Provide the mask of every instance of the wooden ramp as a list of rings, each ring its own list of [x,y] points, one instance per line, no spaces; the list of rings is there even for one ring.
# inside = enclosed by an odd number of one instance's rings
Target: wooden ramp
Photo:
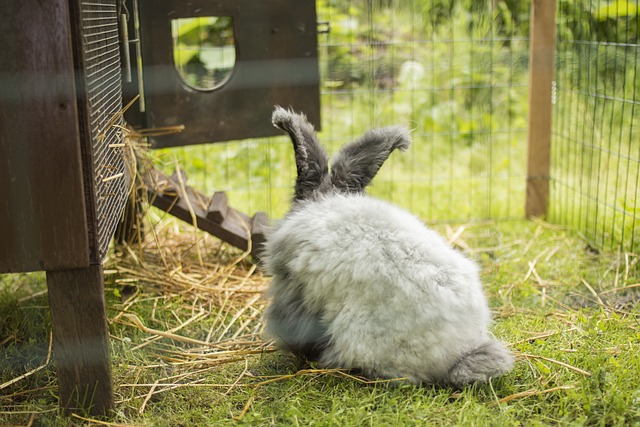
[[[215,236],[228,243],[244,251],[250,250],[255,261],[259,260],[269,222],[268,215],[264,212],[258,212],[251,217],[229,206],[227,197],[224,192],[215,192],[212,197],[208,197],[187,185],[187,177],[184,171],[168,176],[154,168],[145,176],[149,195],[149,201],[156,207]]]

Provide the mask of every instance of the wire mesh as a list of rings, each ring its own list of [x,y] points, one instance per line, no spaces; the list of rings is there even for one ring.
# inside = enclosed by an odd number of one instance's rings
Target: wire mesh
[[[323,43],[325,90],[323,94],[329,103],[327,140],[341,144],[363,132],[368,127],[401,123],[413,128],[413,147],[406,156],[393,156],[375,181],[370,193],[400,204],[432,222],[516,217],[522,215],[525,156],[526,123],[516,118],[526,116],[526,89],[527,39],[504,22],[511,21],[491,2],[352,2],[343,9],[328,6],[323,10],[329,22],[345,26],[329,33]],[[346,49],[349,58],[343,61],[339,53]],[[369,6],[357,14],[357,5]]]
[[[581,0],[559,2],[557,47],[556,82],[552,153],[552,182],[549,212],[551,221],[575,227],[586,236],[593,248],[635,251],[639,242],[640,208],[638,204],[640,165],[640,77],[638,73],[638,30],[640,1],[603,1]]]
[[[330,31],[319,35],[322,113],[321,141],[333,152],[371,127],[401,124],[411,127],[414,141],[408,153],[392,155],[370,187],[371,194],[397,203],[429,221],[462,221],[515,218],[524,216],[526,144],[528,37],[528,6],[506,5],[490,1],[436,0],[421,1],[377,0],[318,0],[317,7],[319,21],[328,23]],[[159,162],[169,169],[173,167],[171,157],[176,156],[181,167],[188,169],[190,183],[206,192],[227,191],[232,205],[247,212],[262,210],[276,218],[288,210],[295,170],[290,142],[283,137],[187,147],[158,152]]]
[[[80,114],[86,115],[82,130],[85,137],[91,139],[91,147],[83,147],[85,160],[91,159],[91,164],[85,165],[86,170],[93,170],[88,176],[93,177],[93,182],[86,182],[85,191],[90,202],[95,195],[95,213],[92,208],[87,210],[91,223],[95,223],[95,230],[89,226],[92,257],[96,261],[101,261],[106,254],[127,197],[128,185],[125,167],[122,128],[122,119],[118,114],[122,107],[121,73],[119,47],[118,24],[115,0],[93,0],[78,2],[77,16],[81,41],[78,66],[85,70],[82,82],[86,104],[81,105]],[[86,153],[87,149],[91,152],[90,156]]]

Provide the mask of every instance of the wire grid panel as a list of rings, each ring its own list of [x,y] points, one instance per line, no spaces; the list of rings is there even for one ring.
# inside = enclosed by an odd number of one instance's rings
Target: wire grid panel
[[[640,90],[638,29],[640,8],[640,0],[617,2],[582,0],[559,3],[557,38],[556,85],[552,147],[552,182],[549,211],[550,221],[575,227],[586,236],[594,248],[636,251],[639,242],[640,210],[639,200],[640,158]]]
[[[82,39],[82,65],[86,71],[83,75],[86,92],[86,110],[88,128],[86,131],[90,136],[92,147],[93,190],[95,194],[96,247],[93,256],[100,262],[107,252],[110,241],[114,233],[128,194],[127,173],[125,166],[125,152],[123,147],[122,120],[120,113],[122,105],[121,73],[118,28],[118,19],[115,0],[92,0],[79,2],[80,28]]]
[[[413,144],[407,153],[393,153],[370,187],[370,193],[403,206],[428,221],[466,221],[488,219],[521,218],[524,214],[526,155],[528,39],[528,6],[515,6],[518,10],[504,8],[491,1],[437,0],[390,1],[318,0],[317,7],[320,28],[328,31],[319,33],[322,115],[321,140],[331,153],[372,127],[401,124],[412,129]],[[166,160],[177,153],[178,164],[189,172],[190,183],[210,193],[221,190],[227,191],[233,206],[248,212],[263,210],[278,218],[288,209],[295,172],[290,142],[283,137],[184,148],[158,152],[161,162],[171,169],[173,161]]]
[[[331,31],[321,39],[323,60],[325,141],[330,141],[334,149],[373,126],[404,124],[411,128],[414,142],[408,154],[393,156],[374,182],[371,193],[404,206],[428,221],[464,221],[481,219],[521,217],[523,213],[526,140],[528,38],[517,31],[513,16],[508,16],[492,2],[436,1],[353,2],[337,6],[323,5],[318,13],[331,24]]]

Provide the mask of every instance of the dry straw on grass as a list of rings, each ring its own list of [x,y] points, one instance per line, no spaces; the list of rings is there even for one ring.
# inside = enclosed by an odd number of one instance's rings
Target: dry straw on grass
[[[217,342],[235,339],[246,334],[253,335],[259,331],[258,319],[264,302],[261,297],[269,281],[248,258],[248,252],[241,253],[201,231],[185,233],[175,221],[171,220],[148,229],[146,239],[137,247],[128,246],[107,260],[108,269],[106,273],[116,275],[115,283],[127,287],[134,283],[145,283],[145,288],[136,288],[136,293],[123,303],[123,307],[135,304],[136,298],[149,297],[149,294],[179,296],[193,303],[190,308],[192,315],[189,320],[185,320],[183,326],[204,316],[212,316],[216,318],[206,339],[191,341],[192,344],[212,345]],[[123,310],[114,317],[114,321],[127,322],[142,330],[148,329],[135,315]],[[174,331],[145,331],[153,335],[169,334],[168,338],[180,340]],[[236,332],[231,336],[226,335],[232,328]],[[231,315],[232,321],[223,320]]]
[[[128,377],[125,383],[115,385],[121,390],[119,403],[138,402],[138,412],[143,413],[152,396],[182,387],[231,388],[239,379],[231,384],[207,384],[206,373],[215,371],[225,364],[245,362],[252,355],[273,351],[271,345],[260,337],[262,326],[260,319],[265,302],[262,297],[269,281],[250,258],[250,249],[242,252],[223,243],[211,236],[179,221],[162,212],[150,208],[148,197],[154,197],[148,173],[154,166],[148,155],[148,147],[143,137],[160,132],[176,132],[178,128],[135,131],[126,128],[126,144],[136,161],[129,170],[135,171],[131,194],[138,199],[131,202],[142,209],[134,220],[134,228],[140,232],[131,239],[136,243],[126,243],[115,248],[105,261],[105,276],[113,291],[121,296],[121,303],[111,306],[109,321],[119,331],[111,337],[122,342],[128,352],[141,354],[139,360],[154,361],[146,366],[130,366],[133,370],[154,372],[152,383],[133,381]],[[166,371],[172,375],[161,375]]]
[[[243,362],[252,355],[273,351],[272,347],[260,337],[262,326],[260,318],[264,302],[262,295],[269,281],[248,258],[248,252],[243,253],[220,242],[203,232],[196,231],[199,250],[195,250],[194,233],[185,233],[176,221],[164,219],[154,227],[147,226],[146,238],[138,246],[126,246],[112,255],[107,261],[107,273],[122,295],[122,303],[117,305],[109,320],[130,329],[132,336],[142,336],[137,331],[143,332],[142,338],[128,344],[130,352],[144,352],[146,358],[155,358],[155,363],[145,366],[135,366],[134,369],[163,371],[170,366],[171,375],[156,378],[153,383],[127,383],[118,385],[122,390],[133,389],[132,393],[123,390],[120,403],[143,399],[137,410],[142,413],[152,396],[182,387],[194,387],[231,388],[234,384],[204,384],[207,372],[213,372],[226,364]],[[174,319],[166,320],[167,311]]]
[[[133,283],[137,284],[131,296],[119,305],[109,320],[146,333],[146,337],[131,345],[130,351],[154,352],[158,363],[131,368],[146,369],[163,369],[170,366],[172,375],[157,378],[152,382],[130,382],[116,385],[129,397],[120,399],[119,403],[139,402],[138,411],[142,415],[153,396],[180,388],[213,388],[227,395],[235,388],[249,388],[251,392],[242,410],[234,419],[241,420],[249,410],[259,389],[270,384],[300,376],[315,378],[322,376],[336,376],[367,384],[389,381],[370,381],[336,369],[304,369],[292,374],[269,376],[257,376],[249,371],[249,356],[275,351],[260,335],[262,327],[260,316],[265,302],[262,297],[269,280],[247,259],[248,255],[219,242],[204,233],[198,232],[203,254],[202,263],[197,256],[192,234],[182,232],[178,224],[172,221],[163,221],[148,233],[143,243],[137,247],[127,247],[121,252],[114,253],[107,262],[109,267],[108,274],[115,277],[114,283],[126,289]],[[162,330],[148,326],[135,309],[140,302],[166,297],[180,300],[183,304],[173,308],[180,319],[177,326]],[[244,364],[245,368],[236,378],[224,383],[213,383],[205,377],[224,364]],[[208,332],[204,337],[195,338],[181,333],[181,329],[199,322],[207,325]],[[146,317],[153,319],[157,313],[153,311]]]
[[[143,242],[136,246],[127,247],[107,262],[117,285],[127,286],[133,283],[139,284],[131,296],[120,305],[111,320],[147,335],[131,345],[130,351],[148,351],[157,356],[157,362],[142,369],[158,369],[171,366],[170,375],[156,376],[152,381],[128,382],[119,385],[124,396],[119,403],[137,402],[137,412],[144,413],[152,397],[179,388],[204,388],[215,389],[226,394],[237,388],[250,389],[244,408],[233,418],[240,421],[250,409],[259,389],[273,383],[290,379],[296,376],[338,376],[364,383],[368,381],[339,370],[306,369],[293,374],[261,377],[249,372],[250,356],[272,351],[272,346],[261,338],[261,313],[265,303],[261,296],[268,286],[268,280],[249,259],[248,255],[219,242],[213,237],[199,231],[187,233],[177,221],[157,218],[156,227],[150,228]],[[455,230],[449,228],[444,231],[452,244],[474,253],[511,251],[528,259],[529,270],[523,272],[522,283],[532,280],[541,288],[546,283],[536,271],[536,266],[552,258],[558,250],[557,246],[548,248],[537,254],[527,254],[546,225],[541,223],[531,238],[491,244],[473,249],[475,244],[465,240],[463,235],[470,239],[469,230],[480,229],[486,224],[461,226]],[[134,310],[139,301],[154,299],[159,302],[164,298],[173,298],[181,301],[181,307],[174,307],[176,323],[163,328],[149,325],[158,314],[155,309],[144,317]],[[245,369],[236,376],[221,383],[213,382],[205,376],[219,369],[226,364],[244,364]],[[560,369],[567,369],[588,377],[589,372],[561,361],[532,354],[519,354],[518,359],[524,361],[541,360]],[[530,389],[496,401],[500,403],[558,391],[572,389],[568,384],[546,389],[542,383],[540,390]],[[195,337],[182,331],[200,323],[207,325],[207,332]],[[555,334],[576,331],[569,323],[565,331],[554,331],[533,335],[538,339],[545,339]]]
[[[262,376],[254,373],[255,356],[274,351],[273,346],[262,337],[261,315],[265,304],[263,296],[269,281],[249,257],[250,251],[242,252],[223,243],[209,235],[156,210],[147,210],[143,227],[137,223],[137,242],[116,247],[105,260],[105,275],[109,293],[120,294],[120,303],[109,305],[109,318],[114,340],[122,343],[122,350],[135,361],[129,362],[116,358],[113,362],[125,368],[114,381],[118,405],[135,409],[136,414],[144,414],[156,397],[177,389],[212,389],[225,396],[242,390],[244,399],[233,418],[240,421],[248,412],[261,391],[272,384],[302,376],[314,379],[330,376],[368,384],[386,381],[368,381],[340,370],[304,369],[292,374]],[[596,373],[562,361],[562,353],[553,357],[536,354],[536,346],[524,350],[527,343],[567,338],[579,343],[584,332],[575,320],[576,308],[560,295],[559,288],[568,285],[549,275],[547,265],[576,249],[567,246],[563,230],[537,219],[530,234],[518,234],[517,238],[505,239],[491,231],[495,224],[471,224],[445,228],[444,232],[450,243],[471,255],[499,259],[487,263],[489,269],[496,269],[508,262],[517,275],[498,285],[502,306],[496,310],[501,319],[521,315],[537,318],[543,316],[560,319],[550,328],[514,333],[511,347],[517,354],[519,363],[530,366],[530,372],[538,372],[535,364],[544,364],[549,373],[540,373],[536,384],[525,384],[517,392],[502,398],[495,397],[495,404],[506,404],[512,401],[571,390],[576,388],[575,377],[563,385],[554,381],[560,371],[586,378]],[[625,253],[615,269],[612,288],[604,288],[582,277],[577,283],[594,304],[606,313],[626,314],[616,304],[617,295],[636,290],[639,285],[628,280],[640,257]],[[147,157],[143,136],[149,132],[127,130],[126,146],[137,160],[132,169],[139,172],[153,166]],[[513,295],[526,286],[538,292],[537,306],[526,306],[512,302]],[[145,197],[148,193],[143,177],[138,175],[133,183],[132,194]],[[47,366],[48,358],[44,365],[0,386],[12,385]],[[214,375],[228,367],[223,377]],[[148,200],[141,200],[141,206],[149,206]],[[624,351],[618,347],[606,351]],[[77,417],[99,425],[97,421]]]
[[[250,388],[250,395],[241,412],[232,418],[240,420],[247,414],[259,389],[270,384],[300,376],[315,378],[322,376],[335,376],[369,384],[374,383],[340,370],[304,369],[292,374],[269,376],[257,376],[249,371],[249,356],[275,351],[260,335],[262,327],[260,317],[264,304],[263,295],[269,280],[247,258],[248,254],[239,252],[198,231],[204,254],[201,262],[196,255],[191,233],[183,233],[175,222],[163,223],[152,229],[140,247],[128,247],[123,252],[115,253],[108,261],[110,275],[115,276],[114,284],[129,287],[133,283],[137,284],[131,296],[119,305],[109,320],[146,333],[146,337],[131,345],[129,351],[145,351],[156,356],[157,363],[131,368],[164,371],[169,366],[171,374],[157,378],[152,382],[133,382],[117,384],[123,397],[117,402],[122,405],[136,402],[138,413],[142,415],[153,396],[181,388],[210,388],[227,395],[237,388]],[[145,300],[154,299],[159,300],[165,297],[180,300],[183,304],[172,308],[180,320],[177,326],[163,330],[146,326],[145,321],[135,311],[136,306]],[[244,364],[245,368],[236,378],[224,383],[213,383],[207,376],[226,364]],[[204,337],[196,338],[181,333],[181,329],[199,322],[207,325],[208,332]],[[147,317],[153,319],[157,313],[153,311]]]

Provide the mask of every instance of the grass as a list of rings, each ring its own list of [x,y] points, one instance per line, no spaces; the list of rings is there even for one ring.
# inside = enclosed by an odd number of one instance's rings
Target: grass
[[[302,364],[287,355],[276,352],[261,337],[260,313],[264,303],[259,297],[269,281],[239,252],[154,212],[150,213],[156,228],[140,248],[112,250],[105,266],[116,410],[111,419],[87,421],[77,417],[66,418],[58,414],[55,367],[46,362],[50,328],[43,274],[3,275],[0,284],[0,314],[4,320],[0,334],[0,384],[15,382],[2,388],[0,425],[128,425],[157,426],[283,425],[640,425],[640,363],[637,356],[640,339],[640,297],[638,255],[627,253],[598,253],[570,231],[540,222],[515,221],[454,226],[438,225],[437,229],[479,262],[495,317],[494,334],[511,344],[518,357],[517,365],[513,372],[485,386],[475,385],[459,390],[365,381],[340,371],[327,371]],[[23,379],[19,376],[44,366]],[[136,324],[134,314],[144,325]]]
[[[454,9],[450,25],[431,25],[426,14],[371,15],[321,10],[321,18],[332,18],[332,34],[320,42],[324,128],[320,136],[331,152],[369,127],[400,123],[415,128],[412,149],[404,155],[391,157],[372,187],[372,193],[408,208],[428,221],[476,220],[475,224],[434,226],[479,263],[495,318],[494,335],[510,343],[519,360],[513,372],[487,385],[455,390],[365,381],[340,371],[327,371],[303,364],[274,350],[261,337],[262,294],[269,281],[239,252],[152,210],[148,219],[153,226],[142,247],[112,249],[104,266],[116,404],[115,414],[105,421],[59,415],[55,366],[47,360],[51,328],[43,273],[0,276],[0,425],[47,426],[92,425],[191,426],[246,425],[640,425],[640,368],[637,355],[640,341],[638,253],[597,251],[577,233],[541,222],[511,221],[477,223],[477,219],[521,217],[524,195],[526,92],[526,39],[503,37],[486,45],[481,40],[493,35],[493,23],[485,18],[470,26],[470,15]],[[277,218],[287,209],[294,168],[287,138],[270,138],[156,152],[158,164],[171,172],[176,151],[181,166],[201,191],[228,190],[232,206],[249,213],[264,209]],[[563,182],[593,186],[582,178],[583,161],[575,147],[554,152],[563,162],[580,164]],[[627,175],[605,179],[601,188],[635,179],[634,157],[618,171]],[[399,70],[407,61],[414,61],[413,73],[386,86],[386,68]],[[635,110],[603,109],[602,116],[622,117],[611,124],[635,122]],[[433,31],[433,44],[409,38],[415,27]],[[597,142],[617,136],[608,127],[592,128]],[[551,207],[555,217],[567,216],[559,203]],[[590,215],[566,221],[580,226]],[[612,228],[608,231],[626,236],[633,232]],[[584,102],[582,116],[596,107]],[[608,153],[598,165],[608,166]],[[626,198],[627,189],[612,194]],[[452,34],[470,36],[453,41]]]

